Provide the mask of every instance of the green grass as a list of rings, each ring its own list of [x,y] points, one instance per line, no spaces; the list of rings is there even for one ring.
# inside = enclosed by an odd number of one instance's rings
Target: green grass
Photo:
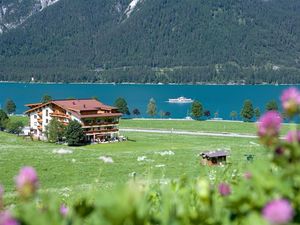
[[[178,135],[170,135],[130,133],[124,133],[129,137],[130,141],[109,144],[91,145],[75,148],[71,148],[67,146],[28,140],[17,136],[0,132],[0,182],[4,185],[7,192],[9,193],[14,191],[14,183],[13,178],[22,166],[29,165],[37,169],[39,175],[42,190],[53,190],[59,192],[63,190],[76,190],[80,189],[84,190],[88,187],[98,187],[101,189],[108,189],[112,187],[126,182],[131,179],[130,174],[136,171],[138,179],[147,179],[151,180],[164,179],[175,179],[180,177],[185,174],[191,177],[203,176],[207,174],[207,167],[200,166],[198,154],[202,151],[223,148],[231,149],[232,154],[229,160],[234,168],[240,168],[247,165],[244,155],[246,153],[253,153],[257,159],[264,155],[263,147],[256,144],[258,140],[248,139],[212,137],[202,137]],[[60,148],[71,149],[74,153],[64,155],[54,154],[52,151]],[[101,156],[111,156],[115,162],[111,164],[106,164],[97,158]],[[156,152],[167,151],[173,151],[176,155],[161,156]],[[150,160],[138,162],[137,159],[140,156],[145,156]],[[157,167],[157,165],[166,165],[163,167]]]
[[[155,129],[170,130],[173,128],[174,130],[197,131],[207,132],[228,133],[251,134],[256,134],[257,129],[256,127],[256,123],[252,123],[228,121],[206,121],[184,120],[142,120],[122,119],[120,122],[120,128],[128,128]],[[289,127],[288,125],[284,125],[282,129],[282,134],[286,133]]]

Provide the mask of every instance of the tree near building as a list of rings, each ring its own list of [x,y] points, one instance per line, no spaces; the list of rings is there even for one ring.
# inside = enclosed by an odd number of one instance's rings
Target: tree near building
[[[12,99],[8,99],[5,104],[5,111],[9,114],[15,113],[16,111],[16,105]]]
[[[46,128],[46,132],[47,138],[49,142],[55,142],[62,141],[64,136],[66,127],[60,122],[55,118],[53,118],[50,122]]]
[[[7,131],[10,133],[16,134],[19,135],[21,133],[24,126],[22,122],[23,121],[15,121],[9,120],[6,126]]]
[[[66,128],[65,133],[66,142],[67,142],[69,146],[79,146],[84,144],[85,136],[85,135],[82,128],[80,123],[74,120],[72,122],[71,120]]]
[[[134,110],[133,108],[132,114],[135,116],[139,116],[141,114],[139,110],[140,109],[135,108]]]
[[[257,120],[258,119],[259,119],[261,115],[260,108],[258,107],[257,106],[254,110],[254,114]]]
[[[51,96],[46,94],[46,95],[43,96],[41,100],[43,102],[41,103],[46,103],[52,101],[52,97]]]
[[[254,111],[252,102],[249,100],[245,100],[244,103],[243,107],[241,111],[241,117],[242,117],[244,121],[249,122],[251,121],[254,115]]]
[[[156,103],[154,99],[152,97],[149,101],[149,102],[147,106],[147,114],[152,117],[153,117],[157,114],[156,107]]]
[[[201,103],[197,100],[196,100],[192,103],[191,110],[191,116],[198,120],[198,118],[199,120],[202,115],[203,117],[203,107]]]
[[[238,116],[238,113],[235,111],[231,111],[230,113],[230,117],[232,120],[236,120]]]
[[[117,98],[114,104],[114,106],[118,108],[119,112],[120,112],[126,115],[130,115],[130,112],[128,108],[127,103],[125,99],[121,97]]]
[[[9,118],[7,114],[6,114],[4,110],[0,109],[0,131],[2,131],[6,128],[7,122],[8,124]]]
[[[266,105],[266,111],[270,111],[275,110],[273,111],[278,111],[278,105],[276,101],[274,100],[269,101]]]

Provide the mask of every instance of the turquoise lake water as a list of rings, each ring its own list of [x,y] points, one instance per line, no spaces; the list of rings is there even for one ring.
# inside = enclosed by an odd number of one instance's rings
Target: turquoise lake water
[[[281,86],[261,85],[257,86],[237,85],[147,85],[135,84],[137,85],[125,84],[116,85],[110,84],[35,84],[13,83],[0,83],[0,102],[3,108],[6,99],[10,98],[17,104],[17,114],[23,113],[27,108],[23,104],[39,102],[42,96],[46,94],[50,95],[55,99],[62,99],[71,97],[78,98],[89,98],[96,95],[103,103],[112,105],[117,97],[125,97],[131,112],[134,108],[138,108],[142,114],[141,117],[147,117],[146,112],[147,105],[150,98],[155,98],[158,112],[161,110],[171,112],[171,118],[185,118],[189,112],[191,104],[171,104],[166,101],[170,98],[176,98],[182,96],[193,99],[197,99],[203,104],[204,108],[210,110],[212,116],[216,111],[222,119],[229,119],[230,112],[234,110],[239,113],[245,99],[252,100],[254,107],[259,107],[263,111],[267,102],[273,99],[279,102],[279,98],[282,92],[287,86]]]

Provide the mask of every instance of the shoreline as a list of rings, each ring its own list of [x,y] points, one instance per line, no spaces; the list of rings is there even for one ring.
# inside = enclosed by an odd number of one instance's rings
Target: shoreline
[[[143,85],[164,86],[299,86],[300,84],[271,84],[267,83],[255,84],[233,83],[198,83],[194,84],[190,83],[179,83],[181,84],[173,83],[132,83],[128,82],[118,83],[110,82],[112,83],[105,83],[101,82],[97,83],[81,82],[72,82],[68,83],[60,82],[35,82],[15,81],[0,81],[0,84],[16,84],[37,85],[55,85],[59,84],[59,85],[63,84],[78,85]]]

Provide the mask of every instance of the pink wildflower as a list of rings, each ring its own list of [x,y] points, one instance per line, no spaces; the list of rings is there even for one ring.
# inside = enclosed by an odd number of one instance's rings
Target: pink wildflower
[[[282,106],[285,111],[286,111],[287,115],[291,117],[295,115],[298,111],[300,103],[300,93],[297,88],[293,87],[292,87],[283,91],[283,93],[281,97]]]
[[[263,216],[266,220],[272,224],[285,224],[289,222],[293,218],[294,212],[292,207],[288,201],[284,199],[277,199],[279,200],[274,200],[270,202],[264,207],[262,212]]]
[[[37,174],[34,168],[30,167],[23,167],[20,171],[17,177],[15,178],[16,182],[17,189],[22,196],[24,197],[28,197],[35,193],[38,187],[38,179]]]
[[[248,180],[252,178],[252,173],[250,172],[245,172],[244,174],[244,178]]]
[[[69,210],[68,207],[65,206],[65,204],[62,204],[60,208],[60,212],[62,216],[66,216],[67,215]]]
[[[258,123],[258,134],[265,144],[270,145],[273,143],[274,139],[277,139],[279,135],[282,120],[279,113],[276,111],[270,111],[266,113],[260,118],[260,119]]]
[[[2,211],[4,212],[0,212],[0,225],[19,225],[19,222],[11,216],[11,214],[7,211]]]
[[[222,196],[227,196],[231,194],[231,190],[230,186],[226,183],[223,183],[219,184],[218,188],[219,192]]]
[[[300,131],[289,131],[287,135],[285,136],[285,140],[289,143],[297,142],[300,143]]]

